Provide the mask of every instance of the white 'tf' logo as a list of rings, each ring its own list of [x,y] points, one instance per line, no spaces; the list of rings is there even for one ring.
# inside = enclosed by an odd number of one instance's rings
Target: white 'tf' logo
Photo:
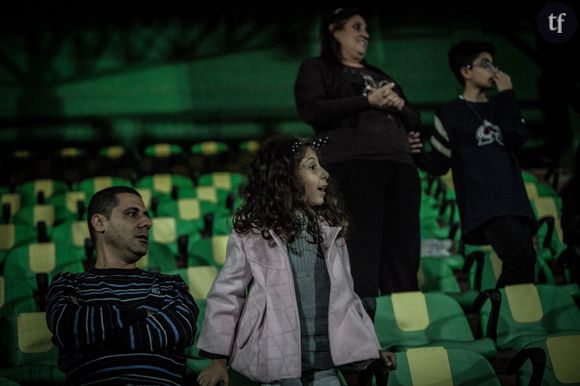
[[[566,16],[566,13],[561,13],[557,16],[556,16],[552,13],[548,16],[549,20],[549,27],[550,31],[557,31],[558,35],[562,33],[562,25],[564,21],[564,17]],[[554,26],[554,21],[556,20],[557,22],[557,27]]]

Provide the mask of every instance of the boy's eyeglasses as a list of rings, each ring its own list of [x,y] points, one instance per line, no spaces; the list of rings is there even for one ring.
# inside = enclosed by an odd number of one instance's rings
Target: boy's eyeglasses
[[[466,66],[467,68],[480,67],[486,70],[493,71],[499,71],[499,66],[496,64],[486,59],[484,59],[477,63],[471,64]]]

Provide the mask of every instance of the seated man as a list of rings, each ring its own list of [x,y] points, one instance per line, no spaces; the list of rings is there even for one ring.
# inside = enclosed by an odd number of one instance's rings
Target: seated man
[[[59,349],[58,367],[66,374],[67,384],[146,385],[182,385],[186,369],[185,348],[193,344],[198,308],[188,291],[187,286],[180,277],[147,272],[136,267],[137,261],[147,253],[149,232],[152,224],[139,193],[129,187],[112,187],[100,191],[93,196],[88,207],[88,225],[96,250],[96,265],[86,273],[59,273],[51,284],[47,300],[47,324],[53,335],[53,342]]]

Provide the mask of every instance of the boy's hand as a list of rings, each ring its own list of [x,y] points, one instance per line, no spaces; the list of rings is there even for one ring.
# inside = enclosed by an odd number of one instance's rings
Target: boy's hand
[[[501,92],[507,90],[511,90],[513,87],[511,79],[509,75],[502,71],[497,71],[492,78],[497,88],[498,92]]]
[[[397,366],[396,363],[396,358],[395,354],[391,352],[379,351],[380,356],[382,360],[389,369],[390,370],[395,370]]]
[[[197,380],[200,386],[213,386],[221,384],[225,386],[229,386],[229,378],[226,361],[225,359],[219,359],[215,360],[212,360],[212,364],[206,368],[198,375]]]

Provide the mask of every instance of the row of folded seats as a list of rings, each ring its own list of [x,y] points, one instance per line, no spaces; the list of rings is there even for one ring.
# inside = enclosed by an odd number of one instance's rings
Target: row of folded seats
[[[423,191],[421,212],[422,230],[422,257],[418,275],[421,291],[377,296],[376,331],[383,348],[397,352],[399,368],[389,376],[389,385],[453,385],[541,384],[580,384],[580,366],[574,351],[580,345],[580,313],[577,303],[578,286],[568,281],[565,266],[558,272],[556,262],[564,247],[559,226],[560,203],[556,192],[525,175],[528,192],[538,218],[553,216],[551,221],[543,220],[538,237],[537,283],[494,289],[502,263],[490,248],[465,245],[461,242],[461,232],[450,175],[438,179],[421,173]],[[86,232],[79,240],[76,253],[59,252],[64,242],[24,243],[7,251],[0,283],[1,347],[7,355],[0,365],[0,376],[24,384],[35,384],[40,380],[58,385],[64,379],[56,367],[56,353],[44,320],[44,297],[50,281],[58,271],[82,271],[90,266],[92,246],[84,244],[88,237]],[[141,268],[182,275],[202,311],[198,320],[198,330],[202,323],[206,296],[219,270],[225,262],[225,248],[230,230],[232,210],[240,204],[230,188],[227,200],[203,200],[197,195],[188,198],[200,201],[200,214],[202,201],[214,202],[211,230],[205,217],[203,221],[182,217],[191,209],[193,201],[179,204],[183,192],[202,188],[202,183],[182,185],[179,177],[164,175],[151,177],[139,188],[151,191],[143,197],[154,215],[149,254],[139,262]],[[200,358],[194,345],[188,351],[188,371],[195,373],[209,364],[207,359]],[[231,385],[253,384],[233,371]],[[47,232],[49,238],[61,240],[56,229],[67,221]],[[165,204],[174,210],[159,217],[159,211]],[[86,220],[80,220],[77,213],[78,228],[86,227]],[[243,175],[233,186],[234,192],[243,181]],[[69,226],[74,235],[74,226]]]
[[[141,194],[155,224],[152,231],[152,241],[170,246],[176,252],[179,237],[188,235],[191,242],[198,238],[219,234],[224,235],[229,233],[227,221],[236,207],[240,204],[238,190],[245,177],[240,173],[217,172],[203,175],[194,183],[190,178],[176,175],[159,175],[147,176],[139,180],[135,187]],[[83,248],[88,236],[88,229],[86,225],[86,208],[93,193],[107,186],[121,185],[130,186],[130,182],[114,177],[96,177],[82,182],[71,190],[66,190],[66,185],[57,180],[38,180],[25,183],[17,190],[1,193],[2,211],[0,245],[0,258],[5,257],[11,250],[32,240],[43,242],[57,240],[64,246]]]
[[[58,179],[70,184],[90,176],[107,175],[115,175],[134,182],[144,175],[163,174],[198,175],[200,171],[209,172],[224,170],[241,172],[251,160],[260,145],[257,139],[232,142],[206,141],[191,144],[159,143],[138,147],[108,146],[96,150],[91,148],[68,147],[56,150],[48,148],[5,150],[0,161],[0,185],[20,184],[29,179]]]
[[[388,385],[580,385],[577,350],[580,344],[580,311],[570,296],[556,286],[543,284],[523,284],[482,291],[476,299],[470,313],[466,313],[452,297],[439,292],[407,292],[377,297],[377,312],[374,324],[382,348],[396,352],[399,367],[389,375]],[[57,351],[50,341],[51,335],[46,326],[44,312],[38,311],[0,317],[2,352],[0,378],[10,379],[22,384],[62,384],[64,377],[56,368]],[[191,291],[202,311],[197,322],[198,332],[203,320],[208,286],[218,270],[214,267],[205,268],[206,287],[199,286],[200,276],[191,275],[191,271],[202,267],[192,267],[172,272],[182,275],[192,287]],[[188,367],[191,377],[209,364],[209,360],[199,357],[196,347],[187,348]],[[232,385],[254,385],[249,380],[232,371]]]

